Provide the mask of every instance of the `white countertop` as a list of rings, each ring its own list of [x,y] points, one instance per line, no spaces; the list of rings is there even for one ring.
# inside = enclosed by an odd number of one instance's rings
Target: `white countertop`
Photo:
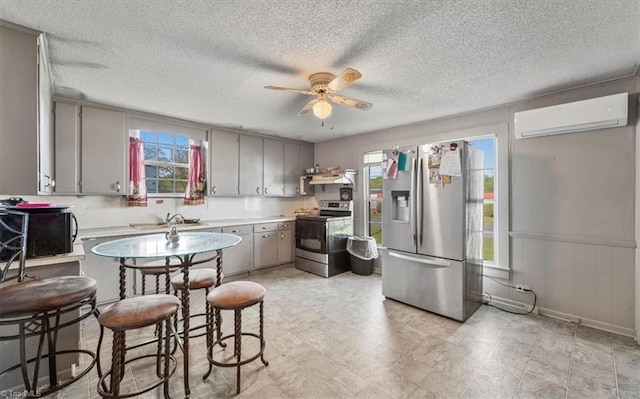
[[[281,222],[294,221],[296,216],[288,216],[280,215],[278,216],[256,218],[246,218],[226,219],[206,221],[202,221],[196,225],[182,224],[177,225],[179,231],[202,230],[212,229],[230,226]],[[115,237],[121,236],[148,234],[163,232],[167,231],[167,227],[162,227],[155,229],[137,229],[130,226],[119,226],[113,227],[87,229],[79,229],[78,239]]]
[[[66,254],[61,254],[53,256],[32,258],[33,259],[27,259],[25,266],[27,268],[31,267],[44,266],[49,266],[51,265],[79,261],[85,259],[85,254],[82,243],[76,243],[73,248],[73,252]],[[10,270],[16,269],[19,267],[18,262],[14,262],[10,267]],[[0,270],[7,263],[5,262],[0,262]]]

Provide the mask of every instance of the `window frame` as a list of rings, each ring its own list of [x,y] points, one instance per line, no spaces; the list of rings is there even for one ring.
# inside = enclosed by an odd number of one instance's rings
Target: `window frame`
[[[182,121],[178,121],[167,118],[138,113],[128,113],[127,126],[128,137],[136,137],[140,138],[140,132],[144,131],[158,134],[162,133],[174,136],[181,136],[188,139],[187,152],[192,141],[201,141],[207,148],[211,130],[207,127]],[[162,193],[151,193],[147,191],[147,198],[184,198],[186,192]],[[174,166],[183,167],[186,165],[188,169],[191,164],[184,164],[168,163],[158,162],[155,166]],[[205,169],[207,177],[210,169],[208,155],[205,160]],[[129,159],[127,150],[127,171],[129,170]],[[127,186],[130,184],[127,172]],[[145,167],[148,162],[145,159]],[[174,183],[175,188],[175,178]]]
[[[378,153],[382,154],[382,150],[377,150],[375,151],[371,151],[363,154],[363,164],[364,185],[363,185],[366,198],[365,199],[366,217],[365,234],[368,236],[373,236],[371,233],[371,225],[372,223],[370,215],[371,197],[371,189],[370,184],[371,176],[370,171],[372,166],[376,165],[376,163],[370,162],[364,163],[364,157],[369,154]],[[380,224],[380,232],[382,233],[382,219],[378,222],[372,222],[375,224]],[[381,247],[382,243],[376,241],[377,245]],[[380,160],[380,168],[382,168],[382,163]],[[382,208],[381,211],[382,214]]]
[[[483,223],[482,234],[490,233],[493,238],[493,260],[487,260],[483,258],[483,266],[496,267],[498,263],[497,260],[499,251],[498,250],[499,242],[496,231],[499,223],[499,215],[498,211],[500,204],[500,194],[496,188],[497,186],[497,146],[498,140],[496,135],[488,135],[466,139],[471,142],[489,138],[493,138],[494,158],[494,168],[492,169],[482,168],[483,174],[483,188],[484,186],[485,171],[492,171],[494,179],[493,199],[487,199],[483,197]],[[484,229],[484,205],[492,203],[494,216],[493,231],[488,231]]]

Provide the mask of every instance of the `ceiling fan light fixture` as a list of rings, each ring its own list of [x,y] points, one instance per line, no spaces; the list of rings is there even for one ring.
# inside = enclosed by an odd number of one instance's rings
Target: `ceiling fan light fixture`
[[[330,116],[332,111],[332,107],[330,103],[325,99],[321,98],[312,106],[313,113],[316,117],[322,120]]]

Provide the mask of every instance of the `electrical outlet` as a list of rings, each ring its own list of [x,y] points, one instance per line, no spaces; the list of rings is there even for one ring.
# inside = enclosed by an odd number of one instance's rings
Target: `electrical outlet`
[[[213,201],[209,200],[207,202],[207,209],[214,209],[215,207],[215,205]]]
[[[531,291],[531,288],[529,286],[521,284],[516,284],[516,291],[523,292]]]

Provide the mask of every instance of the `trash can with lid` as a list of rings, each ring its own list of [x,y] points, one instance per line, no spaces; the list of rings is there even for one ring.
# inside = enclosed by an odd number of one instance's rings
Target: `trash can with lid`
[[[373,237],[365,236],[353,236],[348,238],[346,248],[350,255],[351,271],[356,274],[363,275],[369,275],[373,273],[374,259],[378,258],[377,243]]]

